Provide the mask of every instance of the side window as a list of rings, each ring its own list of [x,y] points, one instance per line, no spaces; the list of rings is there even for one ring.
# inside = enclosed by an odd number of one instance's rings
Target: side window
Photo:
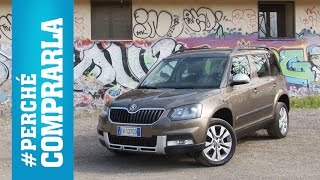
[[[91,28],[92,32],[91,33],[92,39],[99,40],[103,39],[114,40],[132,40],[132,0],[110,0],[106,1],[100,0],[91,0],[91,15]],[[85,2],[90,2],[89,0]],[[144,19],[143,17],[139,19]]]
[[[157,80],[153,83],[160,83],[165,82],[169,80],[172,74],[173,70],[177,63],[177,61],[172,61],[170,62],[163,67],[161,71],[160,71],[156,74],[155,75],[155,80]]]
[[[269,70],[268,62],[267,60],[267,56],[264,54],[259,54],[255,55],[249,55],[252,57],[254,65],[256,69],[258,77],[263,77],[268,76],[270,75]]]
[[[231,72],[233,76],[237,74],[245,74],[249,76],[250,78],[251,71],[249,61],[247,56],[236,56],[232,57],[232,67]]]
[[[206,75],[210,74],[210,72],[213,67],[212,61],[208,58],[208,60],[206,60],[205,67],[205,73]]]
[[[295,30],[295,12],[294,8],[295,6],[294,1],[275,1],[271,0],[267,1],[258,1],[258,9],[259,13],[258,20],[258,35],[260,39],[266,39],[271,38],[275,39],[290,38],[294,38]]]
[[[275,53],[271,53],[270,58],[270,65],[271,75],[274,76],[281,74],[281,70],[277,59],[275,55],[273,54]]]

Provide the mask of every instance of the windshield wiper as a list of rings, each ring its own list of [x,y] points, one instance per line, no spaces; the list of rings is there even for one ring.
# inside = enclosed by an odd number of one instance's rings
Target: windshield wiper
[[[147,86],[139,86],[138,89],[157,89],[157,87]]]
[[[187,86],[184,86],[180,87],[172,87],[175,89],[196,89],[196,87]]]
[[[174,87],[174,89],[214,89],[218,87],[208,86],[201,86],[197,87],[193,86],[184,86],[180,87]]]

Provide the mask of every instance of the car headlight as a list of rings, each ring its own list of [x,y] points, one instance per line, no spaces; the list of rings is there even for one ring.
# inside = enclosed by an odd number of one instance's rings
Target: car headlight
[[[172,109],[169,114],[169,118],[172,120],[182,120],[198,118],[201,116],[202,106],[201,104],[191,104],[193,105],[188,105],[175,108]]]
[[[109,107],[106,105],[104,105],[100,114],[100,116],[104,118],[108,115],[109,111]]]

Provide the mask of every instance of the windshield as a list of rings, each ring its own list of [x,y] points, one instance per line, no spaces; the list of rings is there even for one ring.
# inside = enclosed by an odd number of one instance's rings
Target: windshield
[[[176,88],[174,89],[194,89],[219,88],[225,68],[226,64],[226,57],[182,57],[184,58],[166,59],[159,63],[152,71],[143,81],[138,88],[141,89]]]

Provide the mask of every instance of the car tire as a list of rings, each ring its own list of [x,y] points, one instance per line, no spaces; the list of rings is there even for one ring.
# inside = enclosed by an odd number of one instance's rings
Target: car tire
[[[222,165],[226,163],[233,157],[236,147],[237,142],[236,135],[231,125],[227,122],[221,119],[215,119],[217,118],[213,119],[212,120],[210,126],[208,127],[206,131],[207,131],[206,141],[204,149],[200,152],[194,153],[194,157],[196,161],[202,165],[207,166],[218,166]]]
[[[271,125],[267,128],[268,135],[274,138],[278,138],[278,139],[286,137],[289,129],[289,117],[287,105],[282,102],[278,102],[276,106],[276,111],[274,116],[274,120]]]

